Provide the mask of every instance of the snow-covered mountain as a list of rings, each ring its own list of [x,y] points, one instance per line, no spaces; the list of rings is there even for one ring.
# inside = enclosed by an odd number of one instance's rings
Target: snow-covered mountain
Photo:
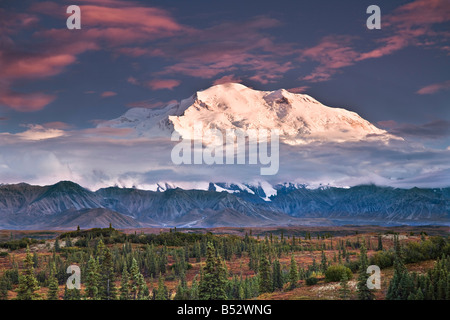
[[[325,142],[341,142],[367,140],[374,140],[387,141],[391,139],[401,139],[375,126],[355,113],[341,108],[333,108],[324,105],[308,95],[291,93],[283,89],[272,91],[258,91],[236,83],[229,83],[214,86],[196,93],[189,98],[177,103],[170,104],[161,109],[132,108],[119,118],[101,123],[99,127],[134,128],[139,136],[153,137],[169,136],[175,130],[184,138],[193,138],[193,132],[194,124],[201,122],[204,130],[217,129],[224,131],[228,129],[238,129],[242,130],[257,129],[278,130],[282,142],[293,145],[303,144],[316,141]]]
[[[0,228],[21,229],[71,228],[77,225],[88,227],[107,227],[111,222],[114,227],[123,228],[142,226],[210,227],[225,226],[278,226],[301,225],[368,224],[384,225],[389,224],[427,224],[450,225],[450,188],[422,189],[398,189],[371,185],[359,186],[344,189],[331,187],[314,189],[305,188],[300,185],[288,184],[276,185],[270,189],[265,185],[251,186],[216,183],[210,183],[210,190],[186,190],[179,188],[158,192],[128,188],[111,187],[100,189],[94,192],[69,181],[63,181],[51,186],[31,186],[26,184],[6,185],[0,187]],[[267,194],[272,190],[276,190],[276,194],[272,195]],[[263,200],[270,196],[270,201]]]

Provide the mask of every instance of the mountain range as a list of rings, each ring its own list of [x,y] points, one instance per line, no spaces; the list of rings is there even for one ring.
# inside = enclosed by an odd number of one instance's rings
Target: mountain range
[[[0,228],[25,229],[43,229],[105,227],[111,223],[116,228],[175,226],[182,227],[324,225],[349,224],[431,224],[450,225],[450,188],[421,189],[417,188],[405,189],[367,185],[355,186],[347,188],[327,187],[312,189],[306,185],[287,183],[273,185],[265,181],[254,183],[225,183],[188,180],[185,184],[167,182],[147,184],[142,191],[136,188],[109,187],[92,191],[70,181],[62,181],[53,185],[35,186],[24,183],[5,185],[0,185]],[[327,143],[341,145],[371,141],[387,145],[393,140],[399,141],[403,139],[377,127],[355,113],[342,108],[327,107],[309,95],[293,93],[283,89],[272,91],[258,91],[237,83],[229,83],[213,86],[177,103],[171,103],[162,108],[132,108],[118,118],[100,123],[97,127],[127,128],[139,136],[152,139],[169,138],[175,130],[185,139],[193,139],[193,129],[199,121],[203,124],[201,137],[205,137],[205,131],[211,129],[229,130],[276,129],[280,134],[280,142],[293,150],[304,150],[307,143],[311,149]],[[296,153],[291,151],[290,156],[296,158]],[[299,181],[293,172],[292,180]],[[192,188],[185,185],[198,186]]]
[[[111,223],[113,227],[123,228],[175,226],[179,227],[258,226],[319,225],[365,224],[388,225],[396,224],[419,225],[450,225],[450,188],[430,189],[400,189],[370,185],[342,188],[326,187],[315,189],[309,189],[302,185],[285,183],[273,186],[274,194],[268,196],[260,185],[210,183],[208,190],[186,190],[179,188],[168,188],[164,191],[151,191],[128,188],[110,187],[92,191],[70,181],[62,181],[53,185],[45,186],[33,186],[24,183],[0,186],[0,227],[4,229],[54,229],[106,227]]]

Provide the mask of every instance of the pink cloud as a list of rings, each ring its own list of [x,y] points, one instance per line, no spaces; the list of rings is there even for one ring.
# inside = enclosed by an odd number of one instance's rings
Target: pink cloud
[[[186,36],[173,38],[165,42],[159,43],[158,48],[162,51],[157,55],[175,60],[174,63],[155,75],[184,74],[189,76],[210,79],[224,73],[232,73],[238,68],[246,73],[247,78],[253,77],[254,81],[265,83],[271,82],[282,77],[285,72],[294,68],[292,62],[286,62],[285,57],[296,53],[295,44],[283,43],[275,43],[273,39],[264,34],[264,29],[276,27],[281,23],[277,20],[265,17],[258,17],[242,22],[237,21],[218,24],[201,30],[194,30]]]
[[[368,59],[377,58],[392,54],[402,49],[412,45],[417,46],[433,46],[438,47],[450,38],[450,33],[446,31],[436,31],[439,29],[433,28],[436,24],[442,24],[450,21],[450,7],[447,0],[416,0],[416,1],[400,6],[391,13],[382,16],[382,30],[389,30],[389,35],[376,40],[377,47],[367,52],[360,52],[354,49],[352,45],[355,39],[345,36],[331,37],[326,37],[316,46],[303,50],[300,54],[300,61],[306,58],[320,63],[310,74],[300,79],[313,82],[326,81],[330,79],[340,69],[352,65],[357,62]],[[439,48],[445,51],[447,46],[444,45]]]
[[[392,14],[387,17],[387,25],[398,24],[408,27],[419,25],[441,23],[446,22],[450,20],[450,8],[447,0],[417,0],[401,6],[396,9]]]
[[[133,77],[128,77],[127,82],[131,84],[136,85],[147,87],[152,89],[153,90],[158,90],[167,89],[171,90],[176,87],[180,85],[181,81],[173,79],[154,79],[149,81],[143,82],[140,81]]]
[[[0,105],[3,105],[15,110],[23,112],[36,111],[40,110],[50,103],[55,100],[56,96],[38,92],[32,93],[18,93],[5,89],[0,91]]]
[[[156,80],[151,80],[147,82],[147,86],[151,88],[152,90],[156,90],[167,89],[171,90],[176,87],[180,85],[181,81],[173,79],[154,79]]]
[[[237,77],[234,75],[227,75],[222,77],[218,79],[216,79],[213,83],[213,85],[216,85],[230,83],[240,83],[243,81],[238,77]]]
[[[429,94],[433,94],[437,92],[450,89],[450,80],[441,83],[437,83],[426,86],[417,91],[416,93],[422,95]]]
[[[399,125],[396,121],[392,120],[386,120],[384,121],[378,121],[377,124],[378,125],[383,128],[387,128],[390,129],[398,127]]]
[[[123,48],[119,48],[115,51],[121,54],[136,58],[136,57],[145,56],[153,57],[156,56],[164,56],[164,52],[161,49],[157,48],[153,48],[133,47],[127,47]]]
[[[112,91],[106,91],[100,94],[102,95],[99,95],[103,98],[115,96],[117,95],[117,93]]]
[[[159,108],[164,107],[170,104],[175,104],[179,102],[176,100],[171,100],[167,102],[160,101],[156,101],[152,99],[149,100],[137,101],[126,104],[127,107],[132,108],[142,108],[155,109]]]
[[[351,46],[352,37],[344,36],[326,36],[315,46],[310,48],[304,49],[301,53],[300,59],[309,59],[318,62],[319,64],[313,71],[313,72],[303,78],[303,80],[314,82],[326,81],[341,68],[354,64],[358,54]]]
[[[0,9],[1,17],[5,16],[0,27],[0,44],[5,44],[0,51],[0,83],[6,93],[1,98],[1,104],[17,110],[26,111],[39,110],[56,98],[42,93],[32,93],[26,94],[14,93],[9,89],[14,87],[15,82],[21,80],[32,80],[46,78],[60,74],[69,66],[75,63],[78,55],[87,51],[105,49],[115,51],[121,49],[123,45],[129,44],[146,43],[151,40],[158,39],[188,32],[190,28],[179,24],[166,10],[143,6],[134,2],[115,0],[81,0],[82,20],[83,29],[69,37],[64,23],[60,29],[37,28],[32,37],[38,40],[32,49],[22,43],[15,43],[10,36],[22,30],[37,26],[39,21],[38,14],[45,14],[64,21],[67,17],[65,4],[49,1],[34,3],[29,9],[30,13],[12,13],[2,14],[5,9]],[[105,92],[102,97],[112,96],[112,93]]]
[[[382,17],[382,28],[390,29],[393,35],[382,38],[377,42],[382,44],[377,48],[363,54],[356,60],[362,60],[372,58],[377,58],[391,54],[406,47],[411,45],[424,46],[430,46],[437,45],[441,40],[449,38],[449,33],[444,31],[437,31],[431,27],[437,24],[445,23],[450,21],[450,7],[447,0],[417,0],[401,6],[396,9],[390,14]],[[431,38],[440,39],[434,42]]]
[[[9,35],[14,34],[23,29],[29,28],[35,26],[39,22],[39,18],[35,14],[27,13],[20,13],[10,12],[3,8],[0,8],[0,15],[2,18],[2,23],[0,26],[0,37],[6,37]]]
[[[47,129],[55,129],[64,130],[72,128],[72,126],[64,122],[56,121],[54,122],[50,122],[42,124],[42,128],[43,127]]]
[[[307,89],[311,88],[308,86],[299,86],[301,87],[290,88],[292,89],[287,89],[287,91],[294,93],[304,93]]]
[[[131,76],[127,79],[127,82],[134,85],[138,85],[139,83],[139,81],[135,78]]]
[[[129,26],[135,28],[145,29],[148,33],[163,33],[180,31],[183,27],[179,24],[170,16],[166,10],[148,7],[127,7],[115,8],[102,6],[88,5],[82,5],[81,8],[83,11],[83,23],[89,26]]]
[[[73,55],[67,54],[58,54],[54,55],[34,56],[21,57],[9,59],[5,59],[5,61],[0,60],[0,64],[2,71],[2,77],[11,79],[24,78],[42,78],[52,76],[60,73],[63,68],[73,63],[76,59]]]
[[[83,1],[87,4],[81,4],[80,6],[82,13],[82,24],[84,27],[71,37],[71,43],[84,43],[84,46],[95,44],[97,46],[117,49],[117,52],[128,54],[134,56],[140,56],[150,49],[137,47],[131,48],[123,48],[120,46],[130,44],[145,43],[151,40],[169,37],[190,32],[191,28],[180,24],[165,10],[157,8],[143,6],[135,2],[121,1],[104,1],[100,2],[90,1]],[[61,18],[66,18],[65,11],[57,10],[60,5],[52,2],[33,5],[31,9],[36,12]],[[63,29],[53,29],[51,30],[46,30],[36,33],[42,36],[50,37],[54,40],[67,41],[67,30]],[[53,7],[51,11],[49,7]]]

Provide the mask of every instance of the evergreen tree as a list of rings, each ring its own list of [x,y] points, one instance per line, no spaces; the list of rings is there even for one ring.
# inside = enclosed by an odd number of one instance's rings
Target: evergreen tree
[[[164,278],[160,273],[158,281],[158,284],[157,293],[155,297],[156,300],[167,300],[167,289],[165,285],[164,284]]]
[[[80,290],[76,289],[77,288],[69,289],[66,287],[68,286],[65,286],[63,299],[66,300],[81,300],[81,295]]]
[[[122,276],[120,291],[120,300],[126,300],[130,299],[130,289],[129,285],[130,277],[128,272],[126,266],[124,266]]]
[[[395,254],[394,259],[394,275],[389,284],[388,291],[386,295],[386,299],[391,300],[402,300],[415,299],[416,297],[414,293],[414,283],[412,278],[406,268],[403,261],[403,256],[402,249],[399,242],[397,234],[394,237],[394,250]]]
[[[138,299],[139,289],[141,282],[140,272],[135,257],[134,259],[133,257],[130,271],[131,273],[131,289],[130,287],[131,298],[134,300]]]
[[[32,255],[31,256],[29,248],[27,245],[26,253],[26,257],[24,263],[25,269],[23,273],[19,278],[19,286],[17,290],[17,300],[37,300],[41,298],[38,292],[37,292],[40,288],[37,280],[34,273],[34,263]]]
[[[273,291],[273,287],[270,263],[265,254],[263,253],[261,256],[259,270],[259,289],[260,293],[272,292]]]
[[[136,300],[147,300],[149,295],[149,290],[144,278],[139,269],[137,261],[134,257],[132,260],[130,272],[131,272],[131,287],[130,289],[131,299]]]
[[[193,280],[192,283],[189,295],[191,300],[198,300],[199,298],[199,286],[198,275],[196,275]]]
[[[378,246],[377,251],[381,251],[383,250],[382,237],[381,235],[378,235]]]
[[[204,300],[223,300],[227,299],[226,290],[227,279],[226,276],[226,269],[224,268],[223,263],[219,255],[216,258],[216,251],[211,242],[208,242],[207,246],[206,263],[205,267],[203,269],[203,275],[200,280],[199,289],[199,299]]]
[[[36,270],[37,269],[39,265],[39,261],[38,256],[36,252],[34,252],[33,255],[33,266]]]
[[[359,275],[357,285],[358,295],[358,299],[361,300],[373,300],[374,298],[373,292],[368,288],[367,283],[367,279],[368,279],[370,275],[366,272],[368,267],[368,260],[367,253],[364,241],[360,247]]]
[[[57,237],[54,244],[54,248],[56,252],[59,252],[60,250],[60,245],[59,240]]]
[[[101,261],[100,268],[99,291],[100,298],[103,300],[113,300],[117,299],[117,290],[115,284],[114,268],[110,249],[104,246],[101,251],[101,255],[99,260]],[[103,245],[103,242],[100,243]]]
[[[340,283],[340,295],[341,299],[346,300],[350,297],[350,293],[351,293],[348,283],[348,277],[346,272],[345,271],[342,275],[342,277]]]
[[[58,300],[58,293],[59,289],[58,285],[58,281],[55,275],[56,274],[56,270],[54,264],[52,264],[49,278],[49,283],[47,295],[47,300]]]
[[[148,300],[149,298],[149,290],[146,282],[144,276],[140,273],[139,272],[138,287],[139,291],[138,292],[138,300]]]
[[[189,298],[189,291],[187,287],[186,278],[184,273],[180,276],[180,280],[179,283],[177,287],[176,293],[174,299],[175,300],[188,300]]]
[[[418,300],[424,300],[424,296],[422,290],[419,288],[416,295],[415,299]]]
[[[88,262],[87,272],[86,279],[85,297],[88,299],[94,300],[98,300],[100,299],[99,290],[99,277],[100,279],[98,260],[91,256]]]
[[[4,275],[0,277],[0,300],[7,300],[8,296],[9,281],[7,277]]]
[[[289,274],[289,280],[290,284],[289,287],[291,290],[295,288],[297,286],[298,278],[298,274],[297,265],[293,255],[292,254],[291,259]]]
[[[327,270],[328,264],[326,256],[323,250],[322,249],[321,258],[321,269],[324,274],[326,270]]]
[[[275,260],[272,266],[273,284],[274,291],[275,290],[281,290],[283,287],[283,278],[281,270],[281,266],[279,260]]]

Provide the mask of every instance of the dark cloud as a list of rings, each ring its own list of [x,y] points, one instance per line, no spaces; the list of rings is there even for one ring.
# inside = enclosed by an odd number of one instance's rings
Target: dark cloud
[[[444,138],[450,136],[450,121],[444,120],[435,120],[421,125],[407,124],[399,125],[393,128],[392,128],[391,132],[397,135],[402,136],[406,136],[418,138],[431,139],[437,139]]]

